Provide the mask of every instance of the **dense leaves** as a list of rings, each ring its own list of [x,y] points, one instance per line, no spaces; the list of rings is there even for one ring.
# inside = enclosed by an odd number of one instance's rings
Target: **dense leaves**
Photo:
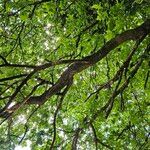
[[[150,94],[150,39],[149,35],[150,31],[150,2],[147,0],[88,0],[29,0],[5,0],[0,3],[0,122],[0,149],[5,150],[12,150],[19,145],[23,147],[27,145],[33,150],[46,149],[71,149],[75,150],[107,149],[121,150],[126,149],[135,149],[144,150],[148,149],[149,127],[149,116]]]

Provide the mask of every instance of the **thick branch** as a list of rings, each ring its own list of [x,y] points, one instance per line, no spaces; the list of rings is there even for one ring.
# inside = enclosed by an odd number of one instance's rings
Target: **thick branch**
[[[62,74],[54,86],[51,87],[41,95],[39,96],[34,97],[30,97],[28,101],[27,100],[27,104],[42,104],[47,101],[48,97],[49,98],[60,91],[62,89],[69,84],[69,82],[73,80],[73,76],[78,73],[95,64],[102,59],[107,56],[107,54],[113,50],[115,48],[124,42],[130,40],[137,40],[144,36],[148,35],[150,32],[150,20],[146,20],[142,25],[134,29],[131,29],[122,33],[106,43],[102,48],[95,53],[86,57],[82,59],[82,61],[75,62],[66,69]]]

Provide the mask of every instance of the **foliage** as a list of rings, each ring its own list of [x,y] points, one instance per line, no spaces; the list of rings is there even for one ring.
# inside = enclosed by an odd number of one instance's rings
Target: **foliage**
[[[115,149],[119,150],[128,149],[148,149],[149,125],[148,111],[150,94],[149,90],[150,88],[150,39],[148,35],[150,32],[150,2],[147,0],[88,0],[36,0],[9,0],[0,2],[0,93],[0,130],[1,134],[0,141],[0,146],[2,150],[14,149],[18,145],[25,146],[30,140],[31,144],[31,149],[37,150],[42,149],[84,149]]]

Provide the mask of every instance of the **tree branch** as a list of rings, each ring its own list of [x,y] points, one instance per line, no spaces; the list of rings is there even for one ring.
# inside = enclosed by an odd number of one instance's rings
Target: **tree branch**
[[[26,103],[27,104],[42,104],[46,102],[49,98],[57,93],[59,93],[61,90],[62,89],[69,84],[69,82],[73,80],[74,75],[77,74],[82,71],[91,66],[95,64],[102,59],[107,56],[108,52],[109,53],[115,48],[121,44],[129,40],[135,40],[135,41],[149,34],[150,32],[150,20],[146,20],[143,24],[138,27],[137,28],[128,30],[120,34],[111,40],[107,42],[106,43],[102,48],[95,53],[86,57],[83,58],[82,61],[75,62],[66,69],[61,75],[57,82],[40,96],[36,96],[30,97]],[[37,68],[40,70],[44,69],[46,67],[44,66],[39,67],[41,68]],[[13,96],[14,98],[14,94],[16,97],[16,93],[14,93]],[[22,86],[23,82],[21,85]]]

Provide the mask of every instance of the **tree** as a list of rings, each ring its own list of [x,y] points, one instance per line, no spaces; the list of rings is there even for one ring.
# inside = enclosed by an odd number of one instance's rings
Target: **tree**
[[[0,33],[1,37],[0,44],[0,120],[1,118],[0,127],[1,134],[0,141],[0,146],[2,150],[14,149],[17,144],[24,146],[27,142],[31,142],[31,149],[37,150],[40,149],[64,149],[69,150],[84,149],[115,149],[119,150],[128,149],[135,149],[144,150],[148,149],[149,126],[148,113],[150,91],[150,77],[150,37],[148,36],[150,32],[150,4],[148,0],[133,0],[129,1],[123,0],[100,0],[102,1],[94,0],[66,0],[62,1],[44,0],[11,0],[7,1],[5,0],[0,3]]]

